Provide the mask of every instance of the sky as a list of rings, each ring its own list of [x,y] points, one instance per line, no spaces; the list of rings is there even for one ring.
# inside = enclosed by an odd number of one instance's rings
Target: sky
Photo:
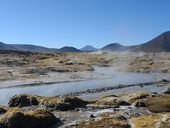
[[[30,44],[39,45],[52,48],[60,48],[64,46],[73,46],[77,48],[80,48],[86,45],[92,45],[95,47],[100,48],[110,43],[119,43],[123,45],[133,45],[147,42],[148,41],[158,35],[166,31],[170,31],[170,0],[0,0],[0,41],[5,43]]]

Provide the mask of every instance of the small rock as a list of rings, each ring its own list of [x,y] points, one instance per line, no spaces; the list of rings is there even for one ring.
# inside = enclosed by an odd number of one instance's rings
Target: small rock
[[[120,109],[118,107],[116,110],[116,108],[112,110],[116,111],[120,111]]]
[[[166,89],[163,93],[166,94],[170,94],[170,88],[169,87],[167,88]]]
[[[96,117],[92,114],[90,114],[89,116],[90,118],[94,118]]]
[[[77,64],[77,61],[73,60],[71,60],[67,62],[66,65],[72,65]]]
[[[80,111],[80,109],[78,108],[76,108],[75,111]]]
[[[166,79],[162,79],[161,82],[170,82]]]
[[[132,106],[137,107],[146,107],[146,103],[142,101],[139,100],[135,102],[132,104]]]
[[[122,120],[127,120],[127,118],[125,116],[121,115],[120,115],[116,118]]]
[[[7,110],[1,107],[0,108],[0,115],[6,113],[7,111]]]

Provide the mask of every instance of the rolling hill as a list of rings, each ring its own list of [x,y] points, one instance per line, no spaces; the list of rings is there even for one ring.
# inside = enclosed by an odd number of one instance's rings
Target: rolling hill
[[[167,31],[147,42],[142,44],[130,46],[124,46],[120,44],[116,43],[113,43],[105,46],[100,50],[104,51],[119,52],[125,51],[138,52],[170,52],[170,31]]]
[[[87,45],[82,48],[80,50],[84,52],[90,52],[97,51],[97,49],[90,45]]]
[[[59,52],[82,52],[82,51],[77,49],[73,47],[67,46],[61,48],[60,47]]]
[[[170,52],[170,31],[166,31],[168,32],[165,32],[153,39],[143,44],[138,45],[134,46],[133,47],[131,50],[131,51],[136,52],[142,51],[143,52]]]
[[[120,52],[129,50],[130,47],[121,45],[118,43],[111,43],[113,44],[109,44],[105,46],[102,48],[100,49],[103,51],[117,52]]]

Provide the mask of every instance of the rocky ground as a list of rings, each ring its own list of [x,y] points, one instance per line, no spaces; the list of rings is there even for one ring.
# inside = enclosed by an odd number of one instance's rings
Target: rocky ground
[[[100,97],[100,98],[93,100],[80,99],[81,95],[92,94],[106,92],[105,94],[109,91],[125,87],[124,85],[104,88],[93,89],[89,89],[85,91],[68,94],[64,96],[49,97],[27,94],[21,94],[11,97],[7,106],[0,106],[0,127],[5,128],[58,128],[56,127],[65,128],[65,127],[72,128],[96,128],[100,127],[107,128],[113,127],[114,128],[170,128],[170,84],[169,80],[164,79],[150,83],[145,83],[130,85],[126,85],[128,87],[140,86],[140,90],[127,93],[114,93]],[[64,82],[85,80],[92,79],[100,79],[106,77],[104,74],[98,74],[94,72],[93,65],[102,66],[108,66],[113,67],[114,70],[132,72],[159,73],[168,74],[170,71],[170,53],[108,53],[104,52],[84,53],[36,53],[26,52],[0,51],[0,88],[4,87],[24,85],[35,84],[49,83]],[[141,88],[144,86],[151,86],[149,85],[162,86],[168,89],[162,92],[156,91],[146,91]]]
[[[0,106],[0,125],[3,128],[14,128],[18,127],[29,128],[45,127],[51,128],[55,128],[59,127],[64,128],[66,127],[71,128],[96,128],[100,127],[109,128],[111,127],[116,128],[143,128],[141,127],[150,128],[170,128],[170,89],[169,82],[165,81],[161,86],[166,86],[167,89],[162,92],[157,92],[139,91],[128,93],[107,95],[100,98],[96,100],[84,100],[80,98],[73,96],[65,96],[47,97],[35,95],[27,94],[21,94],[11,97],[9,101],[8,106]]]

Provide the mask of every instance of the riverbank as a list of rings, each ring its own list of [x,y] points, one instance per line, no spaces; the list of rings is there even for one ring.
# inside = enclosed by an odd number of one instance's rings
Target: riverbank
[[[61,83],[74,82],[90,80],[97,79],[103,79],[110,78],[110,76],[106,74],[101,73],[97,73],[93,71],[84,71],[82,72],[76,72],[60,73],[49,73],[46,75],[42,75],[35,78],[27,79],[29,78],[20,78],[12,80],[10,80],[0,81],[0,88],[19,87],[24,86],[26,86],[41,85],[50,84]]]

